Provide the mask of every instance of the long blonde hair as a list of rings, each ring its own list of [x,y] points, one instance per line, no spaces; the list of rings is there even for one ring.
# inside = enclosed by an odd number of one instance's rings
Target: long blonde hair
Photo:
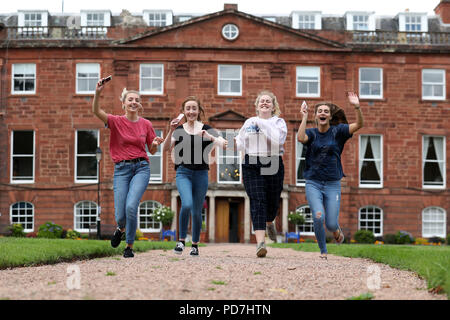
[[[274,108],[274,109],[272,112],[272,116],[279,116],[281,113],[281,111],[276,97],[275,94],[269,91],[265,90],[262,90],[258,95],[255,101],[256,113],[258,116],[258,112],[257,110],[259,101],[261,97],[261,96],[266,95],[270,97],[271,97]]]

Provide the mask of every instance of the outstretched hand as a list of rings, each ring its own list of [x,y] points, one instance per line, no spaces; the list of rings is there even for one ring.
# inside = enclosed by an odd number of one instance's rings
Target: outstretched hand
[[[355,106],[359,106],[359,99],[358,95],[354,92],[348,92],[348,100],[351,105]]]

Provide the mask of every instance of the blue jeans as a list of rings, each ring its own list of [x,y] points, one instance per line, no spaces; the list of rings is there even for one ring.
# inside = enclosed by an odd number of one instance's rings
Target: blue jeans
[[[114,171],[114,193],[115,217],[117,224],[120,229],[126,228],[126,244],[134,244],[137,226],[137,212],[140,201],[148,185],[150,177],[150,169],[148,161],[141,161],[136,163],[126,163],[122,162],[115,164]]]
[[[335,232],[339,227],[339,222],[338,224],[340,205],[341,191],[341,185],[340,180],[334,181],[328,181],[306,180],[305,189],[306,197],[312,214],[314,225],[314,231],[320,250],[322,254],[327,253],[325,228],[324,227],[324,220],[327,229],[332,232]]]
[[[192,213],[192,242],[199,242],[202,220],[201,214],[208,186],[208,170],[191,170],[181,165],[177,168],[176,175],[176,183],[181,199],[181,207],[179,219],[179,239],[185,239],[186,237],[189,221],[189,217]]]

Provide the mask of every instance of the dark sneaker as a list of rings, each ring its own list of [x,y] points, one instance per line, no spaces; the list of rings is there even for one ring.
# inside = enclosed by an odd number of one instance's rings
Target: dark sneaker
[[[192,247],[190,252],[190,256],[199,256],[199,252],[197,247]]]
[[[267,253],[267,250],[264,242],[260,242],[262,243],[258,244],[256,253],[257,257],[265,257]]]
[[[185,246],[184,245],[182,242],[177,242],[176,247],[174,249],[174,253],[178,254],[182,254],[183,251]]]
[[[122,239],[122,234],[123,236],[124,232],[121,232],[119,228],[117,228],[114,233],[113,237],[111,239],[111,246],[114,248],[118,247]]]
[[[276,243],[277,243],[277,233],[275,228],[275,224],[273,223],[271,224],[267,224],[267,233],[269,238]]]
[[[130,258],[134,257],[134,254],[132,248],[128,247],[126,247],[124,251],[123,257],[126,258]]]

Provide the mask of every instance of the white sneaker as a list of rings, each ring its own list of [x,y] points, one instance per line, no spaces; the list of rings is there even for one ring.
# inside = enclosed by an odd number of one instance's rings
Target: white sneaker
[[[174,253],[177,254],[181,255],[185,247],[185,245],[181,242],[177,242],[176,247],[174,249]]]

